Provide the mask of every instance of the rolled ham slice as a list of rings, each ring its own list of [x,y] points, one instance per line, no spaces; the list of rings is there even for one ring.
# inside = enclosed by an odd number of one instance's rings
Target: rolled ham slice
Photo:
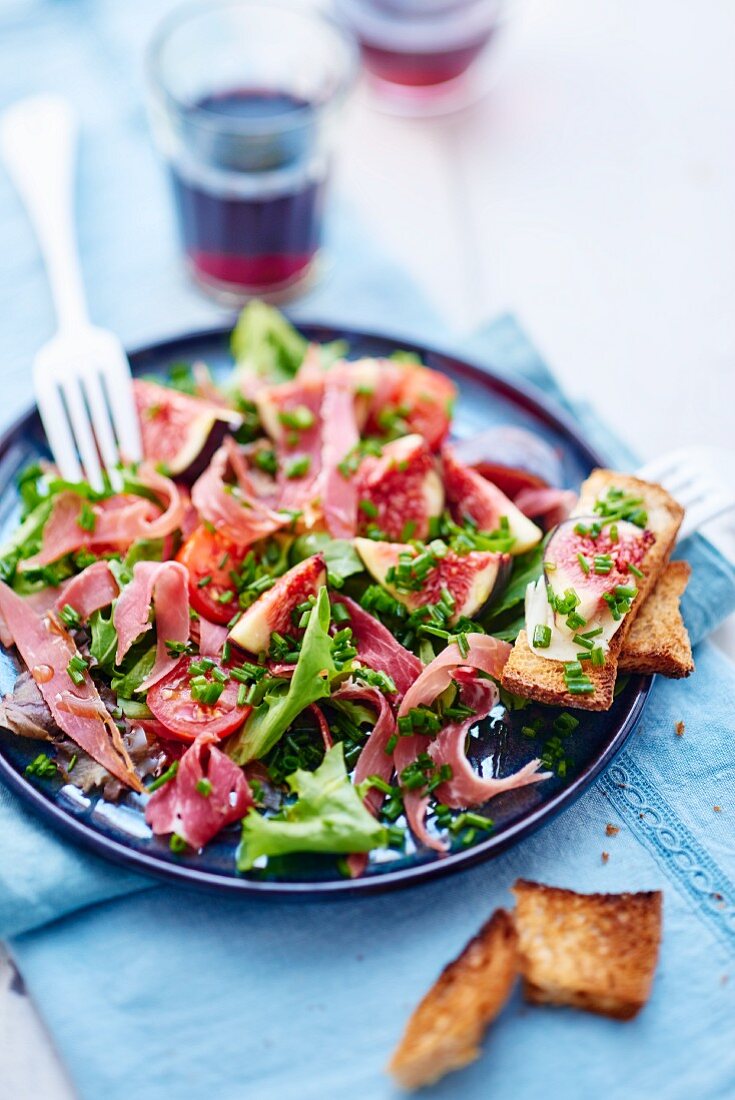
[[[419,658],[400,644],[385,626],[353,600],[340,594],[332,593],[332,603],[342,603],[349,613],[351,619],[345,625],[351,627],[355,646],[357,648],[359,660],[366,666],[376,671],[383,671],[391,677],[396,685],[398,698],[403,697],[425,668]]]
[[[41,549],[38,554],[21,562],[19,568],[26,571],[44,566],[81,549],[94,550],[115,548],[126,549],[136,540],[163,538],[179,528],[184,516],[185,504],[175,483],[144,463],[136,478],[154,493],[160,502],[160,506],[145,498],[127,494],[120,494],[89,505],[93,516],[92,531],[81,526],[82,512],[85,502],[77,493],[70,491],[60,493],[56,499],[44,529]]]
[[[73,682],[68,671],[69,662],[79,654],[73,641],[52,610],[42,617],[35,613],[26,602],[5,584],[0,581],[0,610],[14,643],[37,685],[59,728],[96,761],[123,784],[137,791],[144,789],[136,774],[118,729],[108,713],[88,672],[79,670],[83,680],[78,684]]]
[[[485,779],[476,775],[467,760],[464,748],[466,734],[470,727],[488,714],[498,700],[498,690],[494,682],[462,674],[462,670],[480,670],[499,680],[512,647],[507,643],[486,635],[467,634],[468,652],[463,657],[456,643],[452,643],[427,666],[405,694],[398,712],[399,718],[420,705],[430,706],[454,679],[463,684],[463,692],[470,692],[472,699],[467,704],[477,711],[470,720],[445,726],[434,739],[420,734],[399,737],[394,752],[394,764],[398,776],[423,753],[428,753],[437,765],[448,764],[452,767],[452,779],[437,788],[437,796],[454,807],[466,807],[481,804],[498,793],[547,778],[549,774],[538,772],[540,761],[535,759],[514,775],[501,779]],[[422,790],[404,790],[404,803],[407,819],[412,832],[422,843],[440,852],[446,850],[446,844],[427,832],[425,821],[429,798]]]
[[[172,641],[184,644],[189,640],[190,624],[188,590],[188,572],[181,563],[169,561],[160,563],[144,561],[135,564],[132,582],[126,585],[117,601],[113,614],[113,621],[118,637],[116,664],[119,665],[135,640],[151,628],[149,613],[153,605],[157,635],[157,649],[154,667],[137,690],[144,693],[170,671],[180,658],[170,655],[166,644]]]
[[[146,807],[145,818],[155,834],[178,834],[193,848],[199,850],[227,825],[241,819],[253,804],[250,788],[242,770],[214,745],[212,737],[202,733],[180,758],[175,777],[152,794]],[[206,779],[211,786],[208,794],[197,788]]]
[[[290,517],[274,510],[240,485],[230,485],[225,481],[230,463],[230,454],[226,445],[215,452],[209,466],[192,487],[191,500],[201,519],[211,524],[233,541],[245,545],[272,534],[290,522]]]
[[[110,605],[119,593],[119,586],[106,561],[98,561],[89,566],[69,582],[55,601],[57,611],[68,605],[76,611],[82,621],[87,621],[94,612]]]
[[[352,387],[347,379],[336,374],[327,378],[321,411],[322,433],[322,451],[321,498],[326,526],[333,538],[350,539],[356,534],[357,522],[357,484],[355,477],[345,477],[340,471],[339,466],[358,443],[360,438],[355,415],[355,399]]]

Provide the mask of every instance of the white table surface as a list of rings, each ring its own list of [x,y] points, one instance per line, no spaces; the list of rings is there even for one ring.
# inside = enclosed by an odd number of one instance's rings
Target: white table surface
[[[646,458],[684,443],[707,443],[724,449],[733,448],[735,377],[735,16],[732,0],[710,0],[698,6],[682,0],[533,0],[517,6],[498,53],[494,89],[484,101],[462,114],[421,121],[394,118],[375,111],[361,88],[349,109],[338,169],[341,187],[358,208],[377,240],[405,266],[443,315],[460,330],[506,308],[515,310],[569,391],[602,407],[610,424]],[[74,1093],[29,1000],[14,982],[11,964],[0,953],[0,1094],[14,1100],[68,1100]],[[728,622],[716,639],[735,657],[735,626]],[[724,468],[735,478],[735,463],[724,456]]]

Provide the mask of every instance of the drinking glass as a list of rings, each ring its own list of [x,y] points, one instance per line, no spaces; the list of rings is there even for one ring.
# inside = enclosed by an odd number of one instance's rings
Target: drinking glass
[[[482,56],[499,28],[504,6],[503,0],[335,0],[336,10],[358,39],[365,68],[382,105],[398,113],[419,115],[439,113],[462,106],[482,90],[482,82],[476,79]]]
[[[326,187],[339,112],[355,76],[358,53],[351,35],[331,16],[284,0],[212,0],[182,5],[163,22],[152,40],[147,60],[152,127],[169,171],[183,249],[189,268],[200,285],[231,305],[255,296],[278,300],[298,292],[313,273],[321,242]]]

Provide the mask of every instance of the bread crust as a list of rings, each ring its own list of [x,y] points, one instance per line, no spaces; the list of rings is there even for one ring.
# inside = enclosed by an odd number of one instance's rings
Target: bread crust
[[[662,895],[660,891],[617,894],[584,894],[519,879],[513,887],[516,903],[515,917],[520,965],[526,999],[533,1003],[571,1006],[619,1019],[630,1019],[638,1013],[649,997],[657,962],[662,929]]]
[[[517,936],[513,919],[507,911],[500,909],[495,912],[455,960],[447,965],[410,1017],[403,1036],[387,1067],[397,1082],[407,1089],[415,1089],[436,1081],[450,1071],[461,1068],[478,1057],[482,1038],[486,1028],[497,1016],[508,998],[518,976]]]
[[[669,559],[685,512],[663,487],[616,471],[596,469],[581,486],[579,501],[572,515],[581,517],[593,514],[594,503],[608,488],[617,487],[642,497],[649,516],[649,525],[656,537],[652,546],[648,548],[642,562],[644,576],[636,581],[639,594],[610,643],[604,666],[584,669],[595,687],[593,694],[581,695],[570,693],[565,683],[563,662],[550,660],[539,656],[530,649],[526,630],[520,632],[503,673],[502,686],[511,693],[551,705],[598,711],[608,710],[612,705],[619,658],[636,617],[648,595],[652,591]]]
[[[680,612],[680,600],[691,574],[691,567],[684,561],[671,561],[666,566],[655,587],[641,607],[625,641],[618,663],[618,671],[648,674],[658,673],[672,678],[680,678],[690,675],[694,667],[690,640]]]

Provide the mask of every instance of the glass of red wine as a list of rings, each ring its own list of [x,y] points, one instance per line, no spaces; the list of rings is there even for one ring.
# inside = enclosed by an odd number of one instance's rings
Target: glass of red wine
[[[413,115],[434,114],[464,106],[485,88],[478,71],[487,47],[499,31],[505,0],[335,0],[338,13],[358,39],[367,75],[382,105],[398,113]]]
[[[180,7],[161,24],[147,55],[153,130],[169,169],[182,243],[188,266],[199,284],[230,305],[254,296],[279,300],[295,294],[312,280],[321,243],[324,203],[337,116],[357,70],[357,49],[348,31],[324,13],[282,0],[209,0]]]

